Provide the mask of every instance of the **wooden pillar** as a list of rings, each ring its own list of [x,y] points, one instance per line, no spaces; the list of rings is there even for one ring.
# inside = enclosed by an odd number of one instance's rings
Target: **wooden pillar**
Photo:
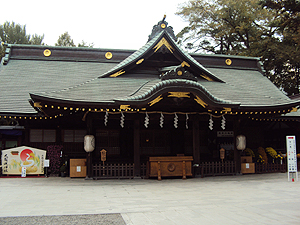
[[[193,160],[194,164],[200,164],[200,139],[199,122],[199,118],[196,116],[195,115],[193,122]]]
[[[240,173],[241,171],[241,154],[240,150],[237,149],[236,144],[236,138],[238,134],[239,136],[240,132],[240,120],[241,119],[237,118],[233,121],[234,125],[233,123],[234,139],[234,158],[236,173]]]
[[[25,126],[24,134],[24,138],[21,144],[22,145],[29,146],[30,144],[30,126],[28,120],[25,120],[25,123],[24,128]],[[2,147],[1,145],[0,148]]]
[[[140,153],[140,123],[139,118],[134,120],[134,177],[139,178],[137,177],[141,177],[141,170]]]

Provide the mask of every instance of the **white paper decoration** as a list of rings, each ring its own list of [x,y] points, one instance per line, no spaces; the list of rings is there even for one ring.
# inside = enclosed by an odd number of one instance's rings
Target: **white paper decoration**
[[[121,114],[120,125],[123,129],[124,127],[124,123],[125,117],[122,111],[121,110]]]
[[[175,112],[174,121],[174,127],[177,128],[178,128],[178,117],[176,113]]]
[[[221,127],[224,131],[225,129],[226,120],[223,114],[222,116]]]
[[[161,112],[160,121],[160,127],[163,128],[164,121],[164,117],[162,113]]]
[[[213,130],[213,123],[212,116],[210,114],[209,125],[209,129],[212,130]]]
[[[149,122],[149,115],[146,113],[148,112],[146,112],[144,124],[145,127],[148,128]]]
[[[107,126],[108,121],[108,117],[109,115],[107,109],[106,112],[104,120],[104,125]]]
[[[188,120],[189,118],[187,112],[186,114],[186,129],[188,129]]]

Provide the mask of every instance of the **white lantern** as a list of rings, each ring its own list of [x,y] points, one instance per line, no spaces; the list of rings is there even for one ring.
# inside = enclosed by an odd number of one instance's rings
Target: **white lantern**
[[[86,152],[92,152],[95,148],[95,139],[93,135],[86,135],[84,138],[84,148]]]
[[[243,135],[238,135],[236,138],[236,146],[238,150],[244,150],[246,147],[246,137]]]

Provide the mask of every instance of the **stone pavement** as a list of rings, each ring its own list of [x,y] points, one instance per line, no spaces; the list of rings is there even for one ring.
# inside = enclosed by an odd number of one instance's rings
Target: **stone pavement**
[[[178,179],[164,179],[160,182],[155,179],[113,180],[87,180],[79,178],[63,178],[59,177],[41,178],[0,178],[0,224],[82,224],[82,220],[86,224],[132,224],[136,225],[155,224],[231,224],[300,224],[300,182],[288,182],[286,173],[279,173],[275,174],[255,174],[220,177],[192,178],[186,180]]]

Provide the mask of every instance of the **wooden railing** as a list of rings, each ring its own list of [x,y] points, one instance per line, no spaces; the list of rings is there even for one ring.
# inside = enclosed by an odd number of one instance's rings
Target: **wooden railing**
[[[109,178],[116,178],[120,179],[123,178],[127,178],[131,179],[134,178],[134,164],[132,163],[122,164],[104,164],[104,168],[102,164],[93,164],[93,175],[94,179]],[[193,167],[193,175],[197,177],[197,175],[202,177],[209,176],[232,175],[236,175],[236,166],[234,161],[227,161],[223,162],[204,162],[200,163],[198,167]],[[270,173],[283,172],[287,172],[287,167],[286,163],[279,164],[281,163],[260,164],[256,163],[255,166],[255,173]],[[143,178],[147,177],[147,168],[146,164],[141,164],[141,177]],[[300,170],[300,160],[298,163],[298,170]]]
[[[255,173],[270,173],[283,172],[287,172],[287,167],[286,163],[274,163],[262,164],[256,163],[255,168]]]
[[[132,163],[119,164],[115,163],[115,164],[110,163],[110,164],[100,164],[93,164],[93,178],[95,179],[108,178],[119,178],[117,179],[123,178],[127,178],[131,179],[134,178],[134,164]],[[143,179],[146,175],[146,166],[145,164],[141,164],[141,176]]]
[[[223,162],[203,162],[199,164],[199,167],[193,167],[195,168],[194,171],[195,175],[201,175],[202,179],[205,176],[227,175],[235,175],[236,173],[235,162],[231,161],[227,161]]]

